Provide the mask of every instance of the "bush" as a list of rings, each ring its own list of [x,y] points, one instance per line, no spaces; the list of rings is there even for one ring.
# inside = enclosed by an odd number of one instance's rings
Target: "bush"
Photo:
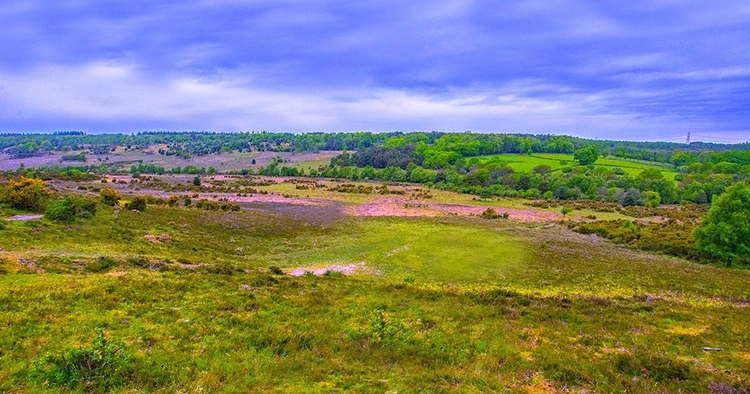
[[[18,181],[10,180],[3,196],[2,200],[9,203],[14,207],[20,209],[34,211],[39,211],[44,208],[46,199],[50,194],[44,181],[37,179],[22,177]]]
[[[86,271],[94,273],[101,272],[105,271],[116,265],[116,261],[110,257],[102,256],[96,260],[85,267]]]
[[[269,268],[269,272],[275,275],[286,275],[286,274],[282,269],[277,266],[270,266]]]
[[[114,206],[118,204],[121,197],[118,191],[113,188],[109,187],[101,190],[100,194],[102,203],[106,205]]]
[[[51,220],[58,221],[69,221],[78,218],[88,218],[94,216],[97,208],[97,202],[93,199],[78,195],[69,195],[63,199],[52,204],[48,207],[45,213],[45,217]]]
[[[125,204],[125,209],[131,210],[144,211],[146,210],[147,206],[147,200],[145,197],[141,196],[135,196],[131,201]]]
[[[124,344],[111,341],[106,337],[102,328],[98,328],[90,346],[76,347],[70,347],[57,354],[49,354],[32,364],[31,375],[32,380],[40,384],[46,383],[51,385],[72,388],[85,385],[88,392],[104,392],[127,383],[128,377],[132,374],[130,358],[124,352]]]
[[[499,219],[501,216],[495,210],[491,208],[488,208],[479,216],[485,219]]]

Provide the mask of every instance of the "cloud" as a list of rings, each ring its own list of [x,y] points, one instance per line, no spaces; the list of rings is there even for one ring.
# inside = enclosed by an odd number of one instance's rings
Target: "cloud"
[[[748,137],[750,94],[750,38],[747,34],[750,8],[744,1],[730,0],[720,3],[690,3],[667,0],[607,4],[590,0],[534,0],[503,2],[464,0],[346,2],[342,0],[185,0],[129,1],[113,4],[87,0],[64,0],[53,2],[10,0],[0,10],[0,83],[6,86],[0,92],[0,128],[45,131],[52,129],[90,127],[92,131],[132,131],[151,128],[238,130],[459,130],[567,133],[608,138],[664,138],[675,138],[691,130]]]

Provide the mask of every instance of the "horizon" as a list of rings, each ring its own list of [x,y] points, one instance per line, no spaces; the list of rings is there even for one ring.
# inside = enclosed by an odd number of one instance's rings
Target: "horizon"
[[[366,131],[362,130],[342,131],[300,131],[298,132],[288,131],[253,130],[223,131],[201,130],[143,130],[131,132],[88,132],[84,130],[52,130],[54,131],[22,132],[0,132],[0,136],[11,136],[18,135],[22,136],[31,135],[76,135],[74,133],[81,133],[84,135],[101,135],[112,134],[133,135],[153,133],[176,134],[230,134],[247,133],[251,134],[264,133],[317,134],[360,133],[385,134],[396,133],[410,134],[411,133],[426,133],[461,134],[467,133],[478,134],[512,135],[531,136],[555,136],[585,139],[595,141],[630,142],[664,142],[685,145],[689,145],[685,142],[654,139],[643,139],[639,140],[623,139],[614,139],[590,138],[566,134],[542,133],[487,132],[477,132],[469,130],[461,131],[443,131],[435,130],[425,131],[421,130],[409,131],[398,130],[384,131]],[[691,135],[690,144],[702,143],[726,145],[738,145],[750,143],[750,140],[734,142],[728,142],[704,140],[695,140]]]

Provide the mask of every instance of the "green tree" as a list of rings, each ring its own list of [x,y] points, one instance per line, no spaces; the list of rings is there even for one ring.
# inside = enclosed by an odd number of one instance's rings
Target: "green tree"
[[[574,155],[574,159],[579,162],[580,165],[587,165],[594,164],[598,160],[599,156],[597,150],[593,147],[588,147],[577,150]]]
[[[708,213],[698,228],[693,232],[698,250],[723,261],[729,266],[733,263],[750,263],[750,187],[745,181],[730,186],[724,193],[714,200]]]

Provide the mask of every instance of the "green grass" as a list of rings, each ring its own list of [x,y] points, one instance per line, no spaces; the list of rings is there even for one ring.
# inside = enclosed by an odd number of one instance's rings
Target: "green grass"
[[[554,170],[558,170],[565,166],[560,162],[567,161],[568,166],[578,165],[571,154],[553,154],[539,153],[534,155],[506,154],[502,154],[483,156],[478,157],[481,161],[485,162],[495,158],[498,158],[506,162],[517,172],[531,172],[536,166],[543,165],[548,165]],[[667,179],[674,179],[676,172],[671,171],[671,167],[663,165],[659,163],[649,163],[610,158],[599,158],[594,165],[598,166],[609,167],[618,167],[622,169],[630,176],[636,176],[646,169],[652,168],[656,168],[662,171]]]
[[[143,213],[100,211],[94,219],[61,225],[42,220],[10,223],[0,234],[0,327],[0,391],[25,392],[102,391],[331,392],[546,392],[552,390],[607,392],[701,392],[750,386],[750,349],[745,338],[750,326],[746,311],[750,292],[750,272],[696,264],[632,251],[562,229],[516,222],[461,218],[425,219],[384,218],[346,219],[317,226],[301,225],[305,218],[247,213],[215,213],[184,209],[151,207]],[[284,267],[365,262],[382,275],[296,277],[269,274],[270,264]],[[86,369],[81,380],[61,373],[81,357],[95,358],[103,352],[108,363]],[[102,352],[91,339],[99,326],[114,350]],[[156,244],[143,240],[143,235],[169,233],[173,241]],[[169,260],[164,271],[150,268],[148,263]],[[28,268],[29,260],[47,272],[41,275]],[[722,348],[721,352],[703,352],[704,346]],[[187,262],[213,268],[187,268]]]

